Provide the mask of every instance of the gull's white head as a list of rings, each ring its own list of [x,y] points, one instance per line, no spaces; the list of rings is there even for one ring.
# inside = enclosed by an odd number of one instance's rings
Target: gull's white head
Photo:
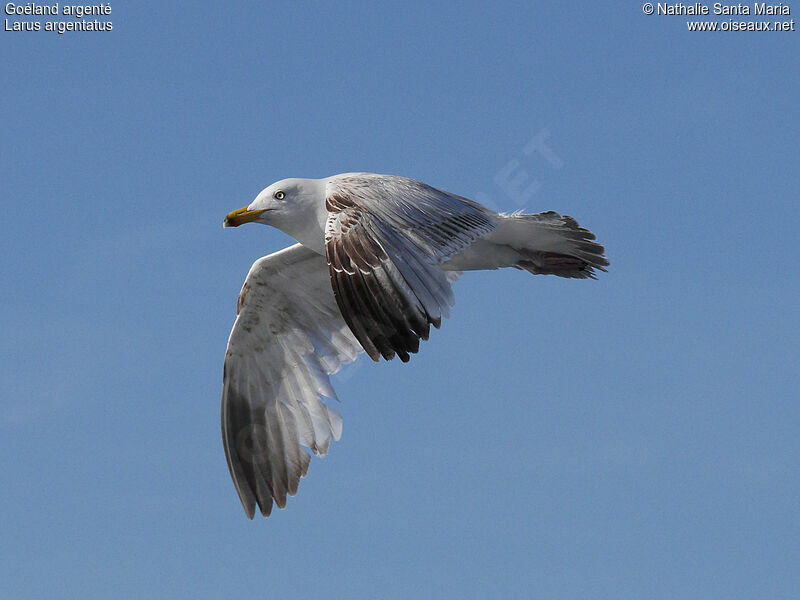
[[[235,227],[248,222],[254,222],[272,226],[281,230],[308,247],[318,252],[324,252],[324,231],[327,212],[325,205],[325,197],[326,179],[311,179],[291,178],[278,181],[261,191],[251,204],[228,214],[223,222],[223,227]]]
[[[324,183],[320,180],[293,178],[281,180],[272,184],[260,192],[248,206],[229,213],[223,221],[223,227],[235,227],[248,222],[256,222],[274,226],[281,229],[291,226],[295,220],[307,220],[310,211],[316,211],[319,205],[324,199]]]

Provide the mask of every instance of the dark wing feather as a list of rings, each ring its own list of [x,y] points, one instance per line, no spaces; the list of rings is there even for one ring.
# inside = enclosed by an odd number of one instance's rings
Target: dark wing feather
[[[478,204],[407,178],[367,174],[351,174],[330,179],[326,192],[326,205],[329,215],[326,227],[326,253],[334,295],[342,315],[355,336],[372,359],[400,357],[403,362],[409,360],[409,354],[418,352],[420,339],[428,339],[431,324],[438,328],[454,302],[449,275],[440,268],[441,264],[479,238],[493,231],[496,226],[491,214]]]
[[[282,509],[288,496],[296,494],[300,478],[306,475],[311,458],[301,445],[318,454],[326,454],[332,436],[337,440],[341,431],[341,418],[322,401],[323,397],[336,398],[327,376],[356,358],[361,348],[342,318],[330,288],[328,268],[324,257],[298,244],[258,260],[251,268],[240,295],[237,319],[230,336],[224,366],[221,412],[223,442],[231,475],[248,517],[252,518],[257,504],[264,516],[269,516],[274,501]]]

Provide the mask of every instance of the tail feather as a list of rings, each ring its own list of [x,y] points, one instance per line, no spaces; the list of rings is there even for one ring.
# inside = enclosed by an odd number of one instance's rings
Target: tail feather
[[[535,274],[550,274],[568,278],[589,278],[596,279],[593,266],[583,260],[568,255],[545,252],[532,252],[523,249],[521,252],[528,257],[517,262],[513,267]],[[597,267],[604,271],[604,267]]]
[[[486,238],[493,243],[509,246],[518,252],[516,263],[508,265],[537,274],[550,274],[571,278],[596,278],[595,269],[606,272],[609,262],[604,255],[604,247],[595,241],[596,237],[591,231],[581,227],[574,218],[560,215],[552,210],[543,213],[533,214],[516,213],[509,215],[499,215],[498,230]]]

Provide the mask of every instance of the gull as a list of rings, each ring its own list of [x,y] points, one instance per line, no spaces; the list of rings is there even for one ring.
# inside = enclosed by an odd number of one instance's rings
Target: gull
[[[451,284],[464,271],[512,267],[536,274],[549,274],[571,278],[595,278],[595,269],[605,271],[609,263],[594,235],[571,218],[551,211],[534,214],[499,214],[473,201],[405,177],[367,173],[347,173],[320,179],[283,179],[262,190],[251,204],[228,214],[222,226],[235,227],[250,222],[274,226],[296,239],[296,244],[257,260],[251,267],[239,295],[236,320],[230,335],[224,362],[221,413],[223,443],[230,473],[247,517],[253,519],[257,505],[264,517],[298,491],[299,480],[306,475],[311,457],[304,447],[318,455],[326,455],[331,441],[340,439],[343,420],[324,400],[338,400],[328,377],[365,352],[375,362],[397,357],[405,363],[429,336],[431,324],[438,329],[454,303]]]

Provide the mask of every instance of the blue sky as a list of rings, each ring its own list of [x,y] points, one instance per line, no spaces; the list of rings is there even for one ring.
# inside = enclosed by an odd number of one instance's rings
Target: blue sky
[[[223,596],[361,598],[791,598],[800,586],[800,445],[797,214],[800,83],[797,67],[800,33],[689,33],[682,17],[646,16],[635,2],[481,4],[381,3],[112,3],[113,32],[55,34],[0,32],[2,229],[2,414],[0,418],[0,594],[3,598]],[[218,425],[222,361],[239,288],[252,261],[291,242],[282,233],[255,225],[223,231],[221,219],[276,179],[362,170],[406,175],[502,209],[555,210],[574,216],[605,243],[612,268],[597,281],[561,280],[508,271],[470,274],[457,283],[454,314],[409,364],[357,362],[335,378],[345,433],[326,458],[314,460],[296,498],[267,520],[247,521],[227,472]],[[538,135],[555,157],[523,150]],[[510,193],[502,173],[518,177],[525,194]]]

